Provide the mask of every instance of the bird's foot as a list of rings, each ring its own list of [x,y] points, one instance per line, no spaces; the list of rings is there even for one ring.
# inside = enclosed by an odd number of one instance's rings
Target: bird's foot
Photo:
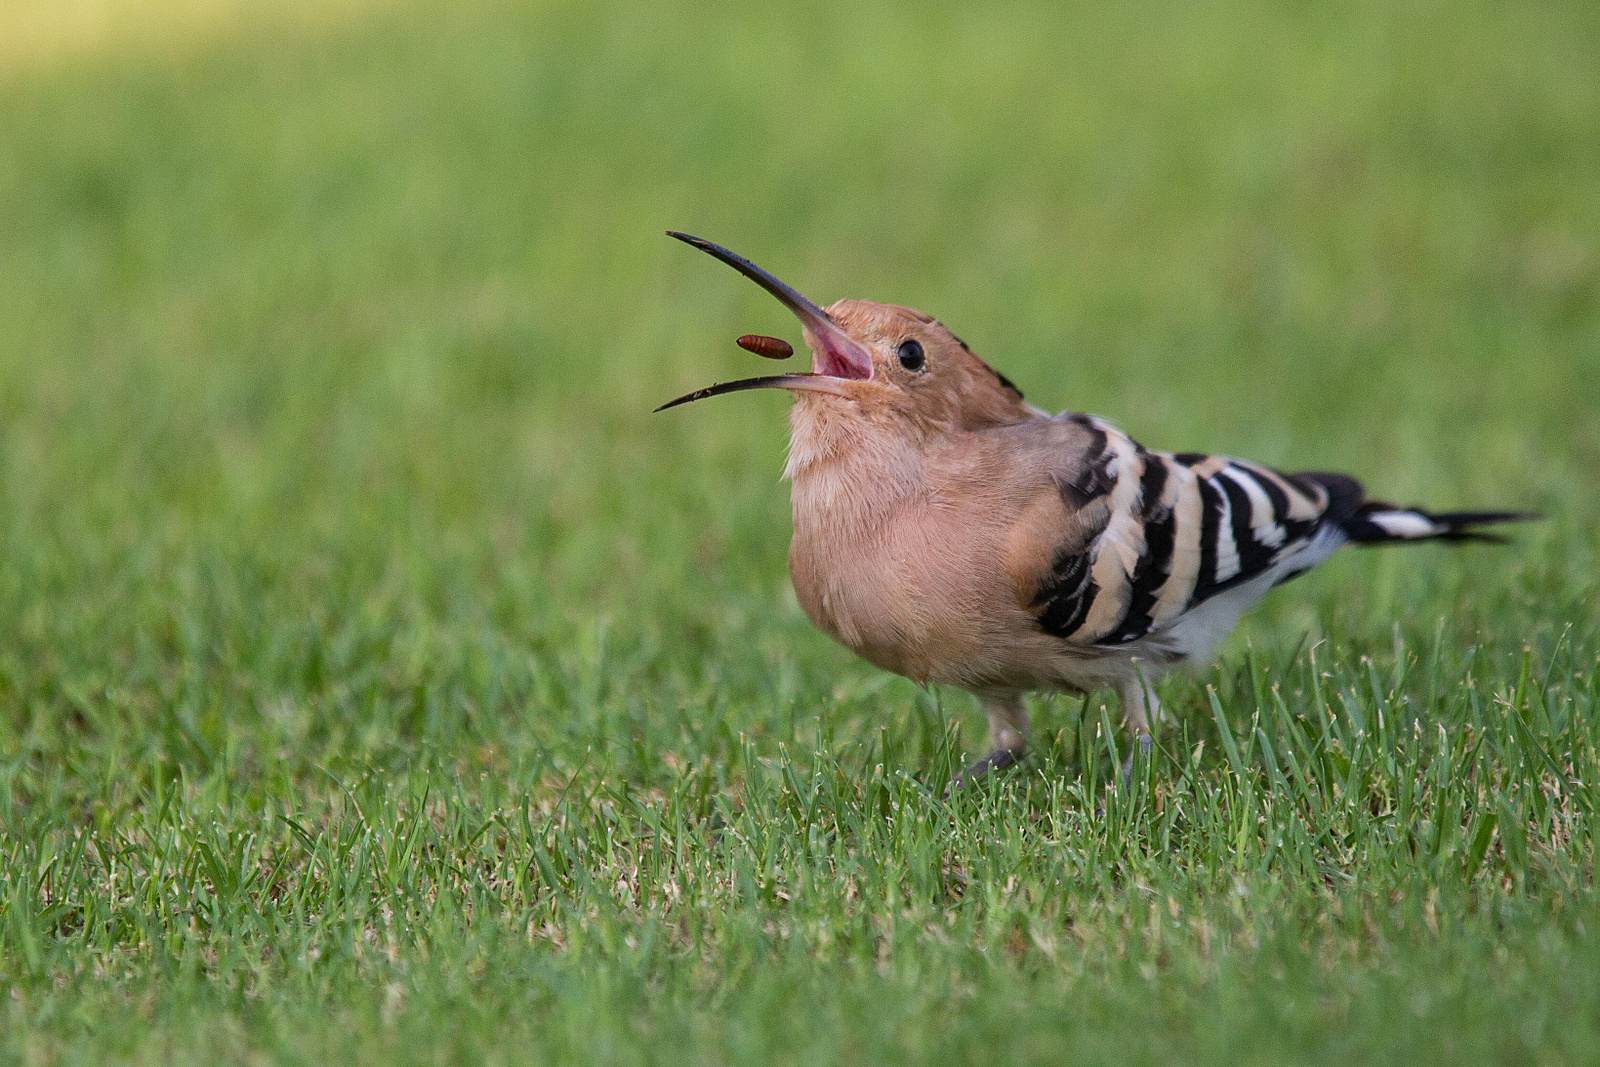
[[[1025,753],[1025,749],[1015,749],[999,748],[968,764],[949,782],[943,798],[948,799],[951,794],[969,784],[974,780],[989,773],[1005,769],[1018,762]]]
[[[1136,748],[1131,749],[1121,768],[1121,781],[1124,788],[1131,787],[1133,766],[1136,754],[1148,760],[1153,750],[1153,742],[1151,737],[1148,733],[1138,735],[1135,741]]]

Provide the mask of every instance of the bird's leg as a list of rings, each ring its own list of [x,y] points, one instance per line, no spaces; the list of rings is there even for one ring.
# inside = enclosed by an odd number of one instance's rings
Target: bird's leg
[[[988,720],[992,749],[987,755],[967,765],[950,783],[948,793],[991,771],[1003,769],[1015,763],[1024,754],[1030,729],[1029,720],[1019,694],[1012,693],[1003,695],[981,694],[979,700]]]
[[[1140,671],[1136,676],[1121,683],[1118,688],[1118,692],[1124,721],[1133,746],[1122,768],[1122,778],[1125,786],[1130,782],[1135,750],[1147,757],[1152,752],[1151,721],[1159,722],[1161,711],[1158,700],[1153,688]]]

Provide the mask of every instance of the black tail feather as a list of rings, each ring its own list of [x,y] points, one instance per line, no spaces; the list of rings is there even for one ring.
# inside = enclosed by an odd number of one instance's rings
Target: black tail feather
[[[1380,502],[1370,501],[1362,504],[1355,513],[1338,523],[1351,541],[1360,544],[1376,544],[1431,540],[1451,542],[1479,542],[1503,544],[1509,542],[1506,536],[1477,529],[1481,526],[1509,522],[1538,520],[1544,517],[1537,512],[1515,511],[1485,511],[1432,513],[1420,508],[1403,508]]]

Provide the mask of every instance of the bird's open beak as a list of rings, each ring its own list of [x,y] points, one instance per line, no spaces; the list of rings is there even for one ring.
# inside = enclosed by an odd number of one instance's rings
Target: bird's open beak
[[[663,405],[659,410],[722,393],[758,388],[779,388],[832,393],[847,397],[852,394],[840,384],[849,380],[865,380],[871,377],[872,363],[870,352],[846,333],[819,307],[782,281],[738,255],[709,241],[670,230],[667,234],[702,250],[733,267],[765,289],[800,319],[805,340],[812,351],[812,373],[773,375],[714,385],[691,393]]]

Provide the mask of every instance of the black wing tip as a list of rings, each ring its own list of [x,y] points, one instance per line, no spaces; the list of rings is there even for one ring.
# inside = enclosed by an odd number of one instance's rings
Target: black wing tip
[[[1365,490],[1360,481],[1352,476],[1338,472],[1320,471],[1304,471],[1286,475],[1289,481],[1304,493],[1308,484],[1321,488],[1328,498],[1328,503],[1323,515],[1323,520],[1338,524],[1361,513],[1370,502],[1365,500]]]

